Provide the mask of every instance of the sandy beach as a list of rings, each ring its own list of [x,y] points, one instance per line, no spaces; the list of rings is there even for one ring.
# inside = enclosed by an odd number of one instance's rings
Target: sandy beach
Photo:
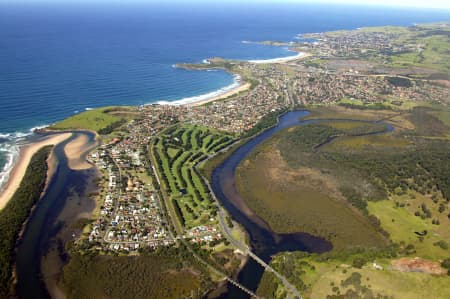
[[[86,153],[87,153],[97,145],[96,143],[89,145],[89,139],[87,135],[83,134],[79,134],[75,139],[70,142],[64,147],[64,151],[67,158],[69,167],[73,170],[84,170],[94,167],[86,161],[85,157]]]
[[[211,98],[205,99],[190,103],[188,103],[185,105],[192,107],[203,105],[207,103],[212,102],[226,98],[247,90],[251,87],[250,83],[245,83],[225,93],[216,96]]]
[[[249,60],[249,62],[257,64],[263,64],[280,63],[284,63],[289,62],[302,58],[304,58],[310,55],[310,54],[302,52],[299,52],[297,55],[285,57],[276,58],[272,59],[260,60]]]
[[[28,165],[31,160],[32,156],[40,149],[45,146],[50,145],[55,145],[60,143],[69,138],[73,134],[69,133],[58,134],[52,135],[41,141],[23,146],[20,150],[19,158],[11,172],[8,181],[5,186],[1,192],[0,197],[0,210],[4,208],[15,192],[19,186],[26,172]]]

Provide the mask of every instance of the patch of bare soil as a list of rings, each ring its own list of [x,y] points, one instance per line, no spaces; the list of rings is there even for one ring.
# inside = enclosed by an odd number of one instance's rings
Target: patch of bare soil
[[[418,257],[413,258],[402,258],[397,260],[393,260],[391,263],[393,269],[398,271],[405,272],[421,272],[425,273],[438,275],[442,275],[447,273],[447,271],[441,267],[439,263],[422,259]]]

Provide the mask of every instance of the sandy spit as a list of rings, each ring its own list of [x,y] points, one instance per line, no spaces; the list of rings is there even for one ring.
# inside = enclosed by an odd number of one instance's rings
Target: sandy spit
[[[35,153],[45,146],[50,145],[56,145],[66,140],[71,137],[72,133],[64,133],[60,134],[56,134],[52,135],[41,141],[25,145],[21,147],[19,157],[15,164],[15,165],[10,174],[8,181],[5,186],[0,195],[0,210],[3,209],[12,197],[18,188],[25,174],[32,157]]]

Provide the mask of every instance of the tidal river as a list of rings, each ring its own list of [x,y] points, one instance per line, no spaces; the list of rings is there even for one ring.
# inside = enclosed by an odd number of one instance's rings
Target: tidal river
[[[233,217],[238,222],[243,226],[250,236],[250,246],[253,252],[261,258],[267,263],[271,261],[271,256],[279,252],[288,251],[303,251],[319,253],[328,251],[332,249],[331,243],[324,239],[304,233],[284,234],[278,234],[272,231],[269,226],[248,207],[237,191],[235,183],[235,171],[240,162],[246,158],[252,150],[278,132],[284,129],[295,126],[308,124],[314,122],[327,121],[326,119],[320,120],[300,120],[311,113],[305,110],[289,112],[280,117],[277,125],[267,130],[250,140],[240,147],[234,152],[213,171],[212,178],[212,188],[221,203]],[[263,274],[264,269],[252,259],[249,260],[239,275],[238,281],[251,290],[255,291]],[[220,298],[249,298],[249,296],[230,284],[228,293]],[[361,135],[383,134],[387,132],[391,132],[394,128],[391,124],[381,123],[385,125],[385,130],[380,132],[375,132]],[[373,123],[380,123],[382,122],[363,121],[347,119],[340,120]]]
[[[17,280],[17,291],[19,298],[32,299],[49,298],[49,292],[53,295],[59,294],[55,283],[59,277],[64,257],[64,248],[63,243],[69,239],[75,237],[79,232],[74,225],[83,214],[91,212],[95,206],[94,201],[89,199],[87,194],[92,188],[93,178],[97,177],[97,171],[93,168],[85,170],[73,170],[69,168],[68,161],[64,151],[64,146],[82,134],[88,136],[88,146],[96,143],[94,134],[86,132],[75,132],[72,137],[54,148],[54,157],[56,161],[56,168],[52,178],[43,196],[30,217],[22,238],[18,246],[16,258]],[[44,262],[43,256],[47,257]]]
[[[81,133],[89,138],[85,147],[89,148],[96,143],[94,134],[87,132],[75,132],[74,136],[54,148],[54,156],[57,161],[57,166],[54,174],[42,198],[37,205],[30,218],[18,247],[16,259],[18,283],[17,287],[19,298],[48,298],[50,293],[53,297],[59,297],[60,292],[55,283],[60,277],[65,255],[64,243],[77,236],[80,232],[76,223],[78,219],[88,217],[95,207],[94,201],[89,198],[88,193],[95,190],[94,179],[98,174],[95,168],[84,170],[71,170],[64,149],[65,145],[77,138]],[[246,142],[234,152],[213,171],[211,184],[214,192],[223,205],[236,221],[240,223],[249,234],[251,250],[266,262],[270,262],[271,256],[279,252],[290,251],[325,252],[331,250],[332,246],[327,240],[304,233],[284,234],[274,233],[266,223],[249,209],[236,190],[234,174],[239,163],[257,146],[281,130],[294,126],[307,124],[314,121],[301,121],[300,119],[308,115],[309,111],[294,111],[287,113],[280,117],[278,124]],[[250,259],[238,275],[238,281],[251,290],[256,290],[264,270],[255,260]],[[230,285],[227,293],[220,298],[248,298],[247,294]],[[386,125],[386,132],[393,130],[392,126]]]
[[[223,205],[236,221],[240,223],[248,233],[250,237],[250,246],[253,252],[269,264],[271,256],[279,252],[288,251],[324,252],[330,250],[332,247],[331,243],[323,239],[305,233],[285,234],[277,234],[271,231],[268,225],[248,208],[236,190],[234,175],[237,167],[242,160],[246,158],[251,151],[260,144],[281,130],[294,126],[308,123],[311,121],[300,121],[300,119],[308,115],[309,111],[297,111],[289,112],[280,117],[278,124],[274,127],[265,131],[252,139],[240,147],[234,152],[213,171],[211,184],[214,192]],[[262,276],[264,269],[252,259],[249,260],[239,275],[238,281],[248,288],[255,291]],[[221,298],[249,298],[249,296],[230,284],[228,293]]]

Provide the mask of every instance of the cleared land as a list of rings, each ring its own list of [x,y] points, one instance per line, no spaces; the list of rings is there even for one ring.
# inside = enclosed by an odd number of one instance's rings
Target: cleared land
[[[354,267],[353,262],[359,258],[356,254],[353,258],[338,257],[334,259],[322,260],[317,256],[303,257],[299,254],[285,254],[276,256],[271,265],[285,273],[291,273],[291,277],[295,277],[297,286],[303,286],[304,296],[311,299],[320,298],[387,298],[441,298],[448,298],[450,294],[448,286],[450,277],[446,275],[437,276],[418,272],[402,272],[391,269],[390,259],[385,257],[373,258],[378,269],[376,269],[372,260],[359,267]],[[264,287],[258,288],[258,293],[272,298],[282,298],[280,290],[277,285],[273,285],[265,281],[270,277],[265,274]]]
[[[49,129],[56,130],[72,130],[77,129],[94,131],[102,135],[110,133],[122,125],[129,119],[137,117],[136,108],[126,107],[106,107],[87,111],[86,111],[67,118],[49,127]]]
[[[398,244],[401,244],[411,256],[415,255],[423,258],[435,260],[443,259],[449,256],[450,232],[449,228],[450,224],[448,217],[448,212],[439,212],[440,207],[446,203],[440,198],[438,204],[433,203],[428,196],[409,190],[407,194],[399,196],[395,195],[391,196],[390,200],[386,200],[378,202],[369,202],[368,208],[370,213],[377,216],[380,220],[382,227],[390,233],[391,240]],[[423,204],[426,209],[430,211],[430,218],[423,214],[422,208]],[[416,216],[417,211],[423,215]]]

